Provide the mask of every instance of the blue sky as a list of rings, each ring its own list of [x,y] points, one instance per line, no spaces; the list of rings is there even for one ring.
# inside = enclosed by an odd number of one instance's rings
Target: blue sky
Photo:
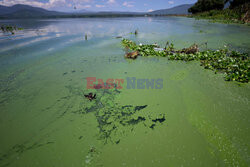
[[[164,9],[173,7],[178,5],[195,3],[198,0],[0,0],[0,5],[10,6],[16,4],[25,4],[43,8],[51,10],[65,11],[69,12],[70,11],[82,10],[83,9],[91,11],[133,11],[142,12],[160,9]]]

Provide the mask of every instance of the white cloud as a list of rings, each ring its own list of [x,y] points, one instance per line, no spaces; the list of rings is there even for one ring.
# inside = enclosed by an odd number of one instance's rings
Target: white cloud
[[[91,5],[83,5],[82,8],[91,8]]]
[[[65,1],[67,0],[49,0],[49,1],[44,3],[42,2],[31,0],[2,0],[1,2],[0,0],[0,5],[11,6],[17,4],[21,4],[34,6],[38,7],[49,8],[57,6],[68,6],[67,2]]]
[[[169,4],[174,4],[174,1],[168,1]]]
[[[106,6],[104,5],[100,5],[96,4],[95,6],[98,8],[102,8]]]
[[[116,3],[116,0],[108,0],[107,2],[108,4],[112,4]]]
[[[133,3],[135,2],[129,2],[125,1],[123,4],[123,6],[130,7],[134,7]]]
[[[70,3],[72,1],[74,3],[80,3],[78,4],[89,3],[93,1],[94,0],[68,0]]]
[[[91,7],[88,3],[92,2],[94,0],[50,0],[47,2],[40,2],[36,0],[2,0],[2,1],[0,0],[0,5],[9,6],[11,6],[17,4],[21,4],[33,6],[38,7],[49,9],[53,8],[64,7],[68,7],[77,6],[79,8],[87,8]]]
[[[11,6],[17,4],[34,5],[32,6],[42,7],[46,4],[49,4],[49,2],[47,3],[43,3],[35,1],[25,0],[2,0],[4,1],[0,1],[0,5],[9,6]]]
[[[150,12],[155,11],[153,9],[149,9],[148,12]]]

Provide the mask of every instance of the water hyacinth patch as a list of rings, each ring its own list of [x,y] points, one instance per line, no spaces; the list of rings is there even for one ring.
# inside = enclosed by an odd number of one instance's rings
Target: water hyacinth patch
[[[223,72],[226,74],[225,79],[227,81],[236,81],[244,83],[248,83],[250,75],[249,68],[250,70],[250,62],[249,57],[247,53],[242,53],[235,51],[231,51],[227,48],[218,50],[211,50],[199,51],[197,45],[192,45],[191,47],[180,50],[175,49],[173,44],[167,42],[166,48],[162,49],[156,44],[146,45],[141,44],[137,45],[136,43],[132,41],[127,39],[123,39],[122,44],[127,50],[134,51],[138,51],[140,56],[157,56],[166,57],[170,60],[195,61],[194,60],[200,61],[202,66],[206,69],[210,69],[215,71],[215,73],[219,72]]]
[[[24,29],[22,28],[20,28],[15,26],[5,25],[1,25],[0,28],[3,33],[7,33],[10,32],[11,34],[15,34],[15,31],[22,30]]]

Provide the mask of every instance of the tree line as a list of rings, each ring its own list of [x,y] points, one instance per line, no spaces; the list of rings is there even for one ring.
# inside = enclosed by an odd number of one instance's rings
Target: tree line
[[[229,9],[233,9],[239,6],[250,2],[250,0],[198,0],[188,11],[191,13],[199,13],[212,10],[220,10],[224,9],[225,4],[230,3]]]

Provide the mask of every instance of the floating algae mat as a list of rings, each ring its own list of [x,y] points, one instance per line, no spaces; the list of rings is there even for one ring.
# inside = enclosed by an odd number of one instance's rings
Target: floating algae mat
[[[79,113],[85,114],[93,112],[97,119],[98,125],[100,132],[100,138],[104,140],[104,143],[110,142],[118,144],[122,139],[121,137],[125,134],[130,132],[133,130],[134,126],[142,122],[146,128],[154,128],[158,122],[162,124],[165,120],[165,114],[156,115],[153,113],[146,115],[143,111],[148,105],[139,106],[127,105],[121,106],[115,103],[114,99],[116,95],[120,93],[116,88],[114,91],[106,89],[99,89],[97,93],[98,98],[81,112]]]
[[[47,166],[74,167],[101,167],[140,166],[147,167],[186,166],[191,167],[202,166],[206,167],[217,166],[250,166],[250,137],[249,133],[250,103],[249,69],[248,65],[250,49],[250,30],[248,26],[238,25],[212,24],[207,21],[178,17],[143,17],[141,18],[102,18],[22,20],[0,20],[0,25],[8,25],[10,31],[0,31],[0,156],[0,167],[24,167],[28,166],[41,167]],[[88,89],[87,78],[93,77],[97,80],[94,84],[99,84],[98,78],[105,83],[109,79],[123,79],[122,88],[105,89],[97,85],[92,89]],[[121,38],[128,39],[127,44],[132,46],[126,49],[127,56],[137,60],[129,60],[124,57],[124,48],[121,44]],[[150,82],[153,86],[140,86],[140,81],[147,81],[162,80],[162,87],[156,87],[156,82]],[[135,87],[128,87],[128,78],[135,78]],[[24,28],[16,31],[15,26]],[[232,82],[225,82],[226,78]],[[13,27],[14,34],[10,33]]]

